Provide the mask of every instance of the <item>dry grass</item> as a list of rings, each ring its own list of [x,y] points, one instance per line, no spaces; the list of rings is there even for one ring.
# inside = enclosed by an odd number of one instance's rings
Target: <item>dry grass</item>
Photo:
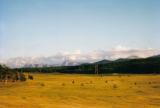
[[[160,108],[160,75],[135,75],[105,76],[101,77],[101,76],[90,75],[68,74],[34,74],[34,80],[29,80],[26,82],[21,82],[23,83],[18,82],[5,85],[0,84],[0,108]]]

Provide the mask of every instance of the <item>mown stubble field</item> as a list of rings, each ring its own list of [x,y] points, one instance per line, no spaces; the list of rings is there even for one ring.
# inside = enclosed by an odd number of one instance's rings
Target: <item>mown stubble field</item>
[[[109,75],[99,76],[95,75],[65,74],[31,74],[34,76],[34,80],[28,80],[25,82],[19,82],[9,83],[5,85],[0,84],[0,108],[160,108],[160,75]]]

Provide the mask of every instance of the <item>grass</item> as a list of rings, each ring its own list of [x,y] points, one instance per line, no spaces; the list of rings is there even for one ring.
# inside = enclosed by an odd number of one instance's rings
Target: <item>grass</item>
[[[160,75],[108,75],[102,76],[77,74],[33,74],[35,80],[28,80],[25,82],[21,82],[9,83],[5,85],[0,84],[0,108],[136,108],[134,107],[141,108],[160,108]]]

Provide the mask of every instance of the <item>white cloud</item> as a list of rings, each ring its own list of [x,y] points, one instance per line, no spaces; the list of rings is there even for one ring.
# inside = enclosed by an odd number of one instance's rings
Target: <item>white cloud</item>
[[[71,52],[60,52],[52,56],[46,57],[22,57],[12,58],[4,61],[5,64],[11,67],[19,67],[23,66],[27,64],[39,64],[46,65],[44,64],[53,65],[73,65],[81,63],[94,62],[105,59],[109,59],[112,60],[120,58],[136,57],[140,57],[143,58],[151,56],[160,54],[160,49],[153,49],[151,48],[147,49],[143,49],[133,48],[125,47],[120,45],[116,47],[111,49],[112,50],[99,50],[91,51],[87,53],[83,53],[82,51],[78,50]]]
[[[126,51],[132,49],[130,48],[125,46],[119,45],[111,49],[114,51]]]
[[[113,50],[110,51],[111,55],[111,57],[110,55],[111,59],[125,58],[133,56],[136,56],[141,58],[145,58],[151,56],[160,54],[160,49],[150,49],[152,48],[146,49],[133,48],[119,47],[119,49]]]

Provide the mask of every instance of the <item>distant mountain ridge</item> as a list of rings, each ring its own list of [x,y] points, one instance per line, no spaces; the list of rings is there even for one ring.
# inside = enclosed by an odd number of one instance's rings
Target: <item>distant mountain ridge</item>
[[[148,58],[143,58],[136,56],[130,56],[126,58],[119,58],[115,60],[113,60],[103,59],[98,61],[98,60],[94,62],[82,61],[78,61],[70,59],[63,59],[65,58],[58,60],[56,60],[52,57],[43,57],[36,59],[38,58],[30,58],[32,57],[24,58],[14,58],[9,60],[5,63],[3,63],[10,67],[14,68],[21,67],[45,67],[60,66],[74,66],[86,64],[104,64],[116,62],[125,62],[136,59],[159,59],[160,57],[160,55],[153,55],[155,56],[146,57]]]
[[[155,55],[157,56],[153,56],[145,58],[126,58],[114,60],[107,60],[105,59],[97,62],[89,63],[82,63],[75,65],[70,65],[66,66],[62,65],[63,66],[58,66],[40,67],[25,67],[17,69],[18,71],[22,71],[22,70],[26,72],[39,72],[39,70],[41,70],[40,72],[48,72],[52,73],[56,72],[65,73],[74,73],[89,74],[93,74],[95,73],[95,69],[97,66],[98,72],[99,74],[104,73],[104,74],[111,73],[124,73],[129,74],[127,73],[136,74],[158,74],[156,73],[160,74],[160,55]]]
[[[99,61],[92,64],[104,64],[112,62],[112,61],[104,59],[104,60]]]

